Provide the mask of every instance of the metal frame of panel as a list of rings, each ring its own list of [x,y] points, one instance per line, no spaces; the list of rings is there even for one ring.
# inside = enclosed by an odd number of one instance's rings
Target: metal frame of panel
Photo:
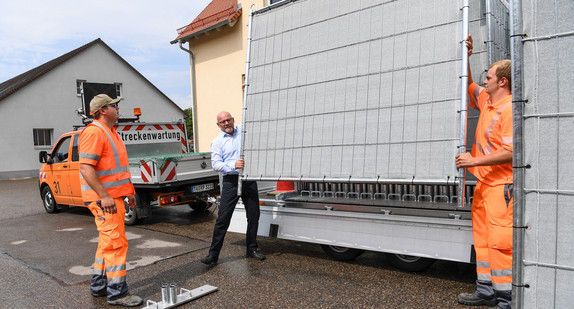
[[[424,2],[411,4],[404,1],[389,1],[362,4],[351,1],[340,1],[327,5],[321,1],[291,1],[278,14],[284,17],[260,15],[274,11],[267,9],[254,13],[260,19],[268,19],[266,27],[257,28],[257,19],[252,21],[254,54],[250,61],[253,80],[248,81],[250,89],[246,89],[247,104],[243,130],[248,134],[253,124],[253,131],[260,136],[245,136],[244,153],[247,159],[259,165],[245,168],[244,178],[251,179],[279,178],[292,180],[329,178],[335,181],[364,180],[409,180],[418,183],[436,182],[446,183],[457,178],[453,160],[460,140],[456,126],[459,120],[452,121],[444,114],[449,114],[454,119],[459,118],[457,94],[450,92],[442,80],[456,80],[459,76],[460,58],[455,50],[444,50],[444,39],[462,43],[459,26],[461,22],[457,7],[444,10],[440,22],[421,15]],[[426,81],[438,79],[442,81],[428,89],[430,95],[424,99],[410,93],[417,93],[419,78]],[[331,12],[324,16],[305,16],[302,12],[320,5]],[[367,91],[379,91],[382,86],[391,100],[379,99],[385,95],[374,94],[375,105],[370,106]],[[426,164],[416,164],[417,148],[424,153]],[[428,128],[416,125],[426,118],[435,120]],[[435,46],[430,54],[421,53],[425,43]],[[378,173],[364,162],[372,162],[380,165]],[[385,28],[381,26],[388,19],[395,23]],[[273,109],[286,108],[273,117]],[[383,63],[388,56],[394,57],[392,63]],[[306,139],[303,132],[313,132],[312,136]],[[373,139],[370,135],[381,135],[380,141]],[[324,104],[315,103],[312,98],[319,98]],[[331,40],[328,36],[332,32],[338,37]],[[432,40],[427,42],[423,40],[432,33]],[[381,120],[378,113],[383,113],[387,121]],[[403,21],[404,17],[412,15],[411,21]],[[346,28],[359,28],[346,34]],[[389,49],[382,48],[382,44],[390,44]],[[335,68],[332,63],[345,63]],[[317,42],[312,36],[318,32]],[[386,87],[389,77],[392,84]],[[391,16],[381,16],[388,11]],[[315,61],[324,66],[314,66]],[[380,65],[372,66],[374,60]],[[371,134],[376,127],[381,129]],[[304,130],[312,126],[315,130]],[[297,15],[301,22],[296,24]],[[254,146],[253,141],[262,143]],[[423,107],[419,111],[421,99]]]
[[[454,166],[454,154],[464,151],[466,109],[466,85],[466,48],[463,41],[469,29],[479,34],[475,50],[479,62],[474,64],[477,73],[488,66],[487,60],[494,59],[492,46],[503,46],[504,35],[482,26],[484,5],[480,0],[472,1],[473,9],[468,12],[468,1],[443,0],[434,4],[427,1],[389,1],[359,2],[342,0],[334,1],[284,1],[250,13],[245,95],[242,156],[247,162],[242,179],[274,181],[310,181],[450,185],[457,179],[465,179]],[[504,23],[508,18],[501,0],[488,0],[486,15],[491,23]],[[460,43],[460,52],[444,50],[445,32],[452,36],[451,41]],[[430,10],[442,10],[436,20],[420,13]],[[307,11],[320,12],[315,7],[324,7],[322,16],[311,16]],[[417,89],[417,97],[413,97],[407,89]],[[285,6],[275,15],[271,15],[277,6]],[[471,133],[476,118],[471,112]],[[327,67],[329,63],[344,63],[344,65]],[[444,10],[441,5],[451,8],[454,3],[456,9]],[[348,102],[354,103],[354,109],[348,110]],[[454,91],[448,85],[458,85]],[[372,62],[379,64],[373,70]]]

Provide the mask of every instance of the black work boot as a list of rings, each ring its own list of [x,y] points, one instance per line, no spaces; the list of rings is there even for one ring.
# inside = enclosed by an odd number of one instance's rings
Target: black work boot
[[[265,260],[266,258],[264,254],[255,250],[249,250],[251,251],[247,251],[246,256],[249,257],[254,258],[260,260]]]
[[[109,305],[120,306],[129,307],[133,307],[141,305],[143,303],[143,299],[141,297],[134,295],[130,295],[129,293],[124,296],[118,299],[113,300],[109,300],[107,301]]]
[[[201,262],[207,265],[212,265],[217,263],[218,259],[218,257],[210,254],[206,257],[201,259]]]
[[[482,298],[478,296],[477,297],[475,293],[462,293],[458,295],[458,302],[465,305],[474,306],[478,306],[485,305],[491,307],[495,306],[497,305],[497,301],[495,297],[493,297],[489,299]]]

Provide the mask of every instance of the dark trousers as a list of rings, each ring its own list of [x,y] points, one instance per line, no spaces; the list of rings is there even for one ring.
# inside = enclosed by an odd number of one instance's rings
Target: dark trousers
[[[208,254],[218,257],[223,245],[225,235],[229,227],[230,223],[236,204],[240,198],[237,194],[238,180],[238,175],[223,176],[223,181],[218,216],[215,224],[211,246]],[[251,251],[257,249],[257,244],[256,239],[260,214],[259,201],[257,183],[254,181],[242,181],[242,193],[241,198],[245,207],[247,219],[246,243],[247,251]]]

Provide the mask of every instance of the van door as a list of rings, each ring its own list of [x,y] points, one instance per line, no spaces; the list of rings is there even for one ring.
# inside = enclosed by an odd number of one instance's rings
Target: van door
[[[51,158],[54,163],[48,165],[48,171],[51,175],[51,180],[49,184],[52,190],[57,203],[65,205],[69,205],[73,202],[71,197],[70,180],[70,160],[69,156],[70,152],[71,136],[63,136],[58,142],[51,154]]]
[[[78,132],[72,136],[71,155],[71,159],[69,162],[70,192],[73,204],[77,206],[82,206],[84,205],[81,193],[81,187],[79,177],[79,152],[78,148],[80,132]]]

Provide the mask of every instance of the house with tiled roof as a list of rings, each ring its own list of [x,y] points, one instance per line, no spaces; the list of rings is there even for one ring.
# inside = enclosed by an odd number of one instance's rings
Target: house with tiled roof
[[[0,159],[0,179],[28,177],[37,177],[40,165],[37,154],[43,150],[50,150],[61,134],[73,130],[74,126],[81,125],[83,120],[75,113],[77,109],[89,110],[89,102],[95,94],[106,93],[112,97],[121,96],[120,113],[125,118],[133,117],[133,108],[140,108],[142,113],[140,121],[159,122],[182,121],[186,118],[185,112],[141,74],[99,38],[89,43],[6,81],[0,83]]]
[[[261,0],[213,0],[207,6],[190,24],[177,29],[177,37],[170,43],[178,44],[183,51],[190,54],[190,64],[192,95],[192,102],[196,148],[200,151],[209,151],[211,142],[219,132],[216,123],[217,113],[223,110],[229,111],[234,117],[237,124],[241,123],[243,94],[242,87],[245,72],[246,46],[248,31],[247,26],[250,8],[258,9],[279,1]]]

